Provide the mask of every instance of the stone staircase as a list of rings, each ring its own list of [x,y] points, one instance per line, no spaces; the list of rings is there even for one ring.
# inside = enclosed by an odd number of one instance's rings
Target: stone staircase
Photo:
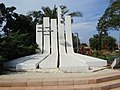
[[[116,73],[111,73],[95,75],[85,77],[73,76],[58,77],[50,78],[28,78],[30,79],[25,78],[9,79],[11,78],[6,79],[8,78],[1,78],[0,81],[0,90],[120,90],[120,72],[114,72]]]

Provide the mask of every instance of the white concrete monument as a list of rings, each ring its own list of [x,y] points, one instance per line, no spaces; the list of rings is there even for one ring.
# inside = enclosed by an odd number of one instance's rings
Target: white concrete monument
[[[42,52],[34,55],[32,55],[16,59],[5,63],[5,65],[7,68],[11,68],[17,70],[35,70],[36,68],[45,69],[53,69],[58,68],[63,71],[66,72],[84,72],[89,71],[89,68],[92,67],[102,67],[107,65],[107,61],[100,59],[95,58],[83,55],[74,53],[73,49],[72,38],[72,32],[71,17],[69,16],[65,16],[65,22],[62,18],[62,14],[61,9],[59,6],[57,12],[58,16],[58,18],[56,19],[51,19],[48,17],[44,17],[43,20],[43,24],[39,25],[36,25],[36,42],[38,45],[41,51]]]

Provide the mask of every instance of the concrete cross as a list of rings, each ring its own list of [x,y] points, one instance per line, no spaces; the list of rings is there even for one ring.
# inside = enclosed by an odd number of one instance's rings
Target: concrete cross
[[[49,32],[49,33],[54,31],[52,30],[43,30],[45,29],[42,27],[38,27],[38,29],[43,29],[41,30],[36,31],[39,32]],[[42,34],[45,35],[51,35],[49,34]],[[45,27],[45,28],[49,28],[50,29],[50,27]]]
[[[51,32],[53,32],[53,30],[51,30],[50,29],[50,27],[43,27],[45,28],[41,27],[38,27],[38,29],[42,29],[37,31],[37,32],[41,32],[42,34],[42,47],[45,47],[44,46],[44,36],[49,35],[50,35],[50,55],[51,53]],[[45,48],[42,48],[42,54],[44,50],[44,49]],[[45,34],[45,32],[49,32],[49,34]],[[47,30],[44,29],[48,29],[50,30]]]

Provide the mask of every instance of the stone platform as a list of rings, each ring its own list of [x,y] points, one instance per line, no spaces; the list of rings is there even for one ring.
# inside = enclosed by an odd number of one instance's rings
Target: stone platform
[[[5,62],[4,65],[5,68],[11,70],[20,71],[18,70],[22,71],[33,70],[37,68],[38,67],[39,69],[39,63],[43,61],[49,54],[47,52],[43,54],[36,54],[32,55],[19,58],[16,59],[11,61]]]
[[[0,90],[120,90],[120,71],[116,70],[112,70],[106,69],[104,70],[92,73],[59,73],[40,73],[39,71],[35,72],[12,72],[5,75],[1,75],[0,78]]]

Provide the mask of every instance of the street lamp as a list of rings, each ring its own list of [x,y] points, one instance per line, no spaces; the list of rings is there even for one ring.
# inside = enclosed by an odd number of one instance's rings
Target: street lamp
[[[76,41],[77,39],[77,54],[79,50],[79,44],[78,33],[75,32],[75,33],[77,36]]]

